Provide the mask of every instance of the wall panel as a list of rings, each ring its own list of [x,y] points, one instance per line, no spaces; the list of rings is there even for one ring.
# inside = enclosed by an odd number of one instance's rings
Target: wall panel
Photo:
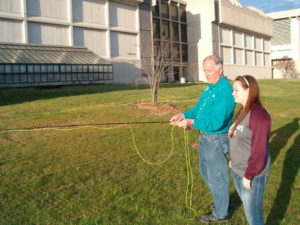
[[[32,22],[28,23],[28,39],[29,43],[43,44],[58,45],[68,45],[68,27],[63,26],[46,24],[38,23],[30,23]]]
[[[109,57],[107,54],[107,43],[108,43],[106,39],[106,31],[95,30],[91,29],[81,28],[74,28],[74,45],[79,46],[85,46],[98,55],[102,57]]]
[[[97,24],[102,25],[106,25],[106,21],[105,20],[106,16],[105,7],[105,1],[103,0],[73,0],[73,8],[72,6],[73,14],[73,21],[76,22],[84,22]]]
[[[18,14],[21,14],[21,0],[0,0],[0,12],[6,12]]]
[[[115,27],[119,27],[133,29],[137,29],[137,25],[136,16],[137,11],[135,6],[126,5],[114,2],[110,2],[109,12],[110,14],[110,26]]]
[[[9,42],[22,43],[23,31],[22,23],[21,21],[9,20],[4,19],[0,19],[0,31],[6,31],[4,32],[0,32],[0,41],[3,42]]]
[[[124,57],[137,58],[137,47],[136,42],[137,36],[132,34],[122,33],[115,32],[111,32],[111,56],[114,57]]]

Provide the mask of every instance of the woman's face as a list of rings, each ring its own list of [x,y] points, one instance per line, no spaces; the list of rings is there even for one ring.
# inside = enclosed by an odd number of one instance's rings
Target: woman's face
[[[233,85],[233,93],[232,93],[234,97],[236,103],[243,104],[241,105],[245,106],[248,98],[249,92],[249,88],[245,89],[242,87],[242,83],[239,81],[235,81]]]

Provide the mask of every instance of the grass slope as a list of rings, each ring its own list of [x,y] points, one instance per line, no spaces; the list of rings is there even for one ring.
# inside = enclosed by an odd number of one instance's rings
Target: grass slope
[[[134,150],[131,133],[127,126],[102,126],[100,130],[94,127],[68,130],[40,130],[25,132],[0,132],[0,224],[11,225],[27,225],[31,224],[64,225],[70,224],[91,225],[101,224],[108,225],[167,225],[198,224],[196,220],[191,220],[192,213],[186,206],[185,199],[187,184],[187,168],[184,153],[184,145],[183,132],[177,127],[174,131],[174,151],[172,157],[165,163],[155,166],[145,163]],[[111,122],[156,121],[168,121],[171,115],[154,115],[145,110],[135,109],[134,104],[141,102],[151,102],[150,90],[145,86],[117,85],[93,86],[69,87],[48,89],[4,90],[0,91],[0,129],[13,129],[23,127],[50,126],[66,124],[81,124]],[[300,80],[259,80],[263,102],[271,114],[273,121],[271,141],[272,173],[266,188],[264,207],[264,215],[267,225],[292,224],[300,224],[300,179],[299,168],[300,138],[299,123],[300,101]],[[172,144],[171,137],[171,126],[167,124],[139,124],[131,125],[140,154],[146,159],[152,162],[159,162],[168,156]],[[205,86],[204,84],[164,84],[159,90],[159,102],[175,105],[180,110],[185,110],[194,105]],[[211,197],[198,172],[198,154],[196,150],[191,149],[191,164],[194,177],[193,184],[192,206],[198,215],[209,211],[212,203]],[[231,212],[228,224],[235,225],[247,224],[240,201],[231,184],[231,196],[235,205]],[[197,131],[189,131],[190,144],[197,143]]]

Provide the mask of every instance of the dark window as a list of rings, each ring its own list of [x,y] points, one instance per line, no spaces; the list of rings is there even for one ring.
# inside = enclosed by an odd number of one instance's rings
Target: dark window
[[[188,60],[188,46],[186,44],[182,44],[182,60],[183,62],[187,62]]]
[[[187,21],[186,18],[186,6],[181,4],[180,5],[180,18],[181,22],[186,22]]]
[[[54,65],[48,65],[48,71],[49,73],[53,73],[54,70],[52,69],[54,69],[53,66]]]
[[[41,65],[41,73],[47,73],[47,66],[45,65]]]
[[[0,65],[0,73],[4,73],[4,65]]]
[[[40,73],[41,72],[41,68],[40,65],[34,65],[34,73]]]
[[[159,17],[159,6],[158,1],[156,5],[152,7],[152,15],[156,17]]]
[[[172,40],[175,41],[179,41],[179,36],[178,23],[174,23],[173,21],[172,26]]]
[[[161,17],[163,18],[167,18],[168,20],[169,16],[169,11],[168,2],[166,0],[162,0],[161,3]]]
[[[178,21],[178,12],[177,3],[173,2],[171,2],[171,19],[174,20]]]
[[[181,24],[181,42],[187,42],[187,25],[183,24]]]
[[[19,73],[20,72],[19,67],[19,65],[13,65],[13,73]]]
[[[159,51],[161,43],[160,41],[155,41],[154,44],[154,56],[157,56],[159,53]]]
[[[160,29],[159,20],[157,19],[153,19],[153,38],[155,39],[159,39],[160,37]]]
[[[170,39],[170,35],[169,22],[167,21],[162,21],[162,39],[166,40],[165,39],[169,40]]]
[[[178,62],[180,61],[180,55],[179,44],[173,44],[173,61]]]
[[[179,67],[174,67],[173,71],[174,79],[175,81],[179,81]]]
[[[20,68],[20,72],[22,73],[26,73],[26,65],[21,65]]]

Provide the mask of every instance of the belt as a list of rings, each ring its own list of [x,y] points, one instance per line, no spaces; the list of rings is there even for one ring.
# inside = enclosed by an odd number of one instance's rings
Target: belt
[[[210,133],[201,132],[203,131],[198,131],[199,135],[208,134]],[[216,133],[219,134],[229,134],[226,132],[224,133]],[[215,134],[210,134],[213,135],[217,135]]]

